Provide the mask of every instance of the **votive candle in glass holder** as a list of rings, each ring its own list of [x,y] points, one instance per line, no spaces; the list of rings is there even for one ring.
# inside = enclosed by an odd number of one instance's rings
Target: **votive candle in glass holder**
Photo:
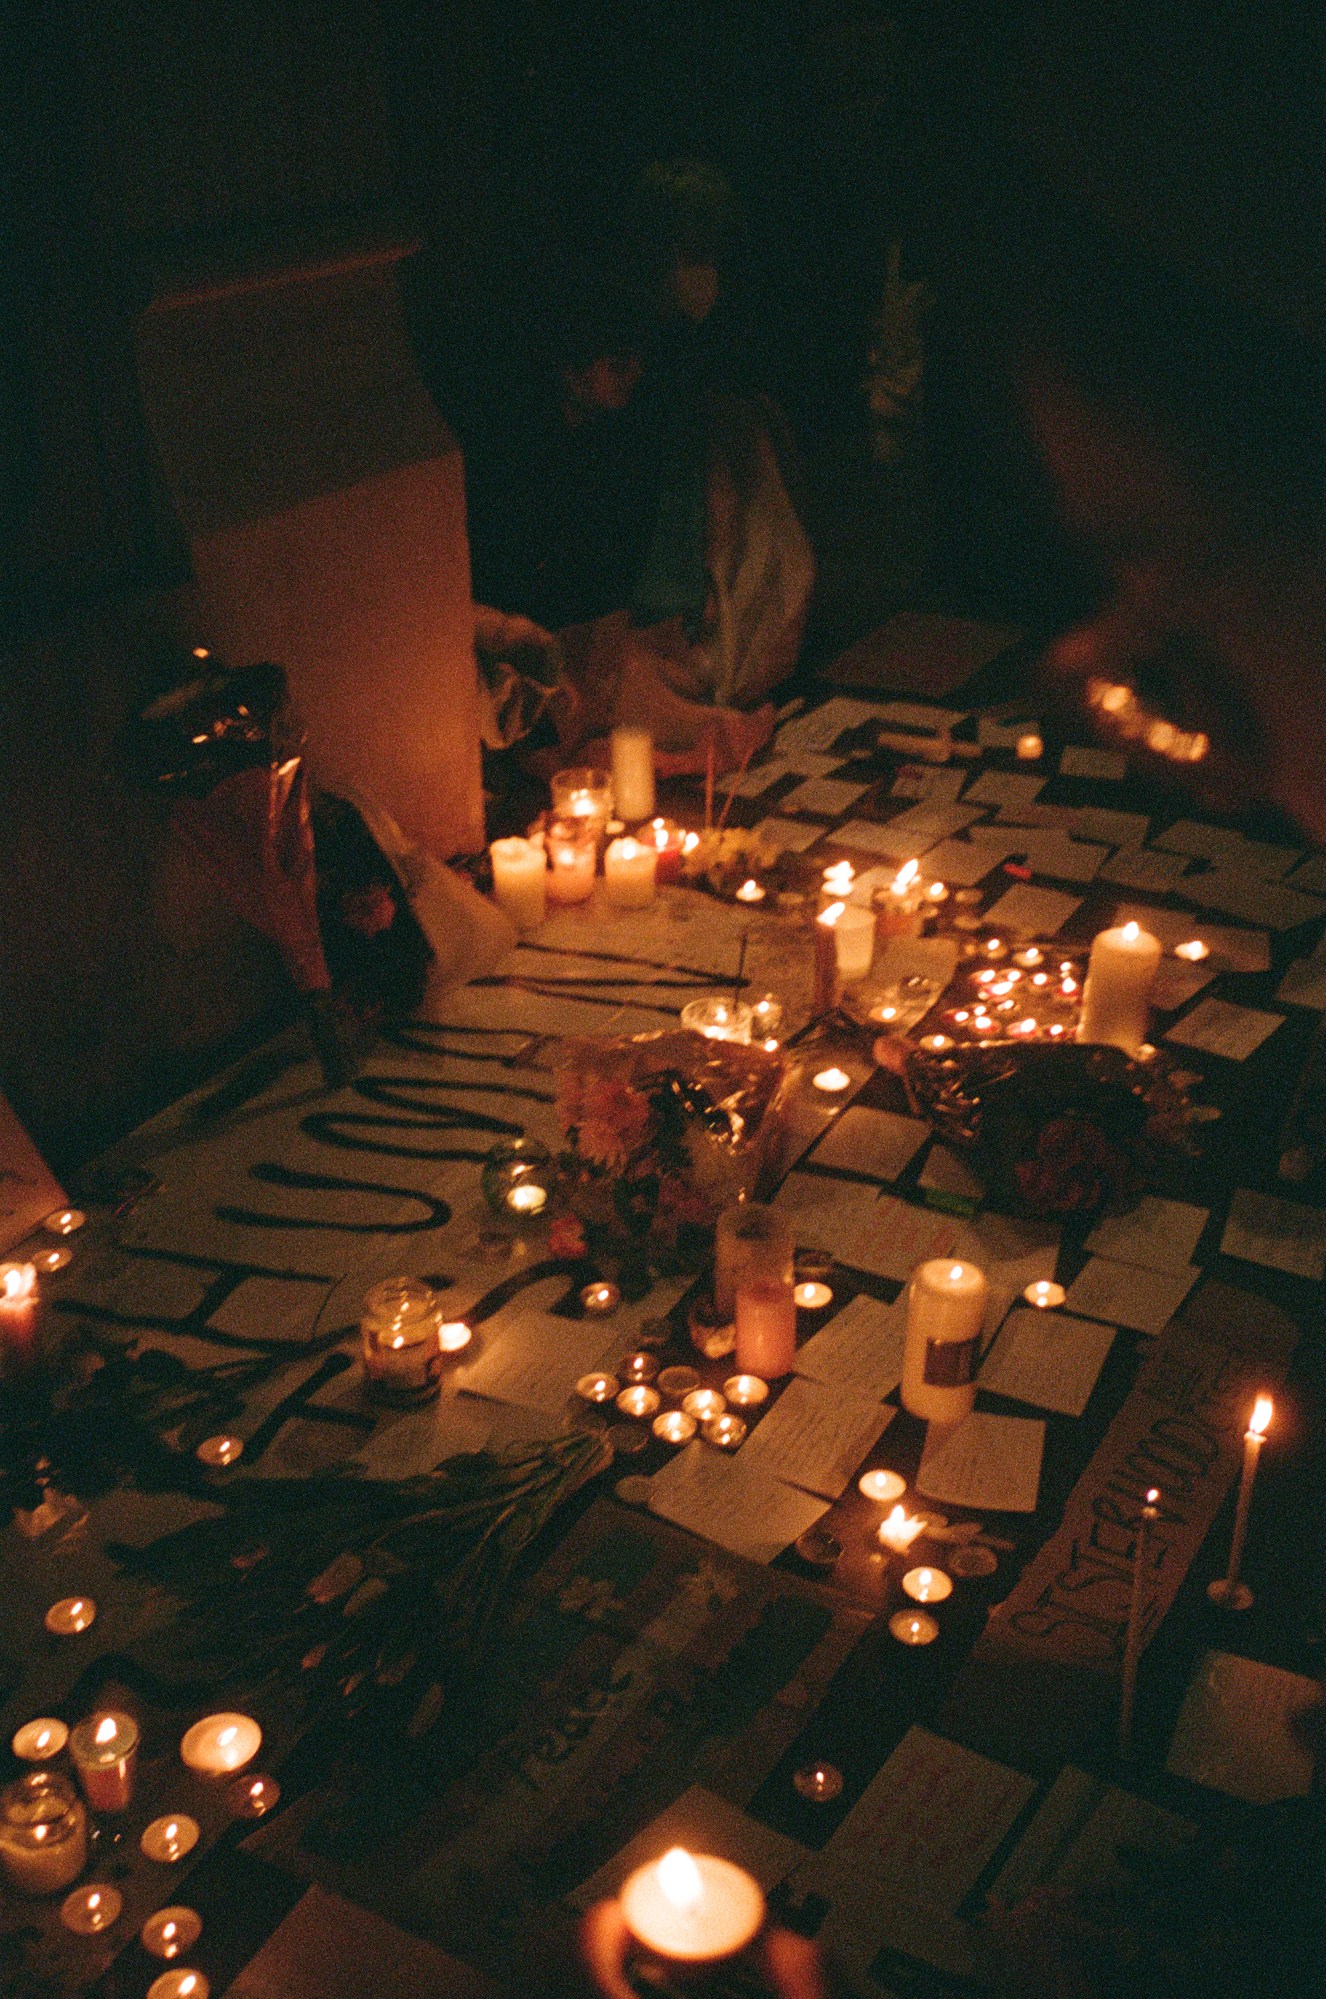
[[[546,889],[548,901],[560,905],[571,905],[585,902],[592,894],[597,869],[598,841],[593,825],[585,818],[558,816],[548,826],[545,840],[548,864]]]
[[[681,880],[681,862],[684,849],[685,831],[682,827],[660,816],[652,819],[649,825],[643,829],[639,838],[653,842],[656,854],[656,885],[674,884]]]
[[[117,1813],[127,1809],[132,1799],[140,1732],[132,1716],[113,1711],[87,1717],[72,1730],[69,1741],[70,1755],[88,1805],[98,1813]]]
[[[142,1946],[152,1956],[167,1961],[177,1958],[192,1948],[202,1934],[202,1919],[194,1909],[182,1905],[175,1905],[158,1909],[143,1922],[139,1935]]]
[[[760,1376],[748,1373],[740,1373],[727,1378],[723,1385],[723,1394],[731,1405],[738,1408],[752,1408],[760,1405],[768,1399],[770,1385]]]
[[[739,1370],[773,1380],[791,1372],[796,1360],[796,1307],[794,1286],[789,1277],[747,1274],[737,1284],[735,1305],[736,1357]]]
[[[413,1404],[429,1400],[439,1392],[442,1358],[439,1336],[440,1309],[434,1289],[418,1277],[404,1276],[381,1281],[365,1295],[360,1325],[361,1347],[366,1377],[375,1396],[390,1403]]]
[[[918,937],[923,930],[927,904],[925,885],[919,880],[919,863],[912,859],[902,867],[889,883],[875,891],[873,902],[878,937],[882,940],[894,937]]]
[[[688,1002],[681,1010],[680,1020],[683,1028],[709,1039],[746,1045],[751,1042],[754,1023],[753,1009],[743,1002],[724,997],[707,996]]]
[[[615,908],[626,911],[647,908],[654,900],[657,863],[657,851],[653,843],[627,835],[610,842],[604,855],[604,890],[607,901]]]
[[[493,880],[494,899],[523,935],[537,930],[545,919],[548,870],[545,849],[535,842],[517,837],[494,840],[489,849]]]
[[[554,775],[550,783],[554,817],[580,819],[592,828],[596,843],[602,840],[609,820],[613,814],[612,780],[608,772],[598,767],[572,767]]]
[[[501,1219],[521,1223],[532,1222],[545,1215],[556,1178],[556,1168],[549,1148],[537,1139],[521,1136],[498,1141],[489,1151],[481,1173],[481,1189],[489,1209]]]
[[[638,1420],[650,1419],[659,1411],[661,1398],[657,1390],[645,1384],[637,1383],[623,1389],[616,1398],[616,1407],[625,1416]]]
[[[87,1818],[84,1806],[68,1779],[56,1772],[38,1769],[17,1780],[0,1793],[0,1864],[11,1887],[26,1896],[50,1895],[68,1887],[82,1871],[87,1861]]]

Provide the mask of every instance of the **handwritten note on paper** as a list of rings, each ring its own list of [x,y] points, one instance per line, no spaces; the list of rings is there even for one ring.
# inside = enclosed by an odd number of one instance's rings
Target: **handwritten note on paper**
[[[1098,1255],[1158,1270],[1182,1271],[1188,1267],[1209,1216],[1209,1210],[1188,1203],[1147,1195],[1127,1214],[1106,1217],[1087,1237],[1086,1248]]]
[[[1235,1061],[1245,1060],[1283,1024],[1284,1016],[1209,997],[1166,1031],[1165,1040]]]
[[[953,886],[971,886],[982,880],[1011,853],[1017,851],[1017,843],[1005,837],[997,841],[978,843],[960,840],[943,840],[921,857],[921,875],[927,882],[938,880]]]
[[[1045,1426],[1042,1420],[975,1412],[953,1426],[930,1425],[917,1478],[917,1490],[927,1497],[975,1509],[1002,1512],[1033,1512],[1036,1508]]]
[[[811,777],[781,799],[780,810],[786,813],[802,813],[834,819],[848,810],[871,788],[869,784],[828,777]]]
[[[808,1850],[795,1840],[764,1825],[727,1800],[701,1786],[692,1785],[567,1898],[574,1907],[582,1910],[605,1898],[616,1895],[630,1873],[678,1845],[693,1853],[714,1853],[747,1870],[768,1893],[808,1856]]]
[[[1093,1257],[1069,1286],[1066,1303],[1070,1311],[1153,1335],[1161,1333],[1202,1273],[1191,1265],[1175,1271],[1157,1271],[1103,1257]]]
[[[785,777],[793,774],[793,768],[785,759],[775,757],[762,764],[755,765],[744,772],[735,771],[724,775],[716,781],[716,788],[720,793],[731,794],[739,798],[751,798],[759,796]],[[823,757],[826,773],[836,767],[833,759]]]
[[[890,1305],[862,1293],[848,1303],[796,1352],[796,1374],[832,1389],[881,1401],[901,1382],[907,1311],[906,1290]]]
[[[784,724],[778,733],[776,741],[777,752],[784,755],[794,751],[828,753],[841,734],[880,717],[880,704],[836,695],[820,706]]]
[[[1140,847],[1122,849],[1101,865],[1100,879],[1145,893],[1164,894],[1176,885],[1189,864],[1189,857],[1182,854]]]
[[[1326,1214],[1322,1210],[1248,1189],[1238,1189],[1233,1196],[1220,1246],[1222,1254],[1319,1281],[1326,1277]]]
[[[821,837],[824,829],[816,825],[808,825],[772,815],[759,821],[752,834],[765,848],[777,855],[787,851],[802,852]]]
[[[1029,1308],[1012,1311],[981,1369],[978,1384],[983,1389],[1064,1415],[1080,1416],[1085,1409],[1116,1334],[1115,1327],[1058,1313]]]
[[[1109,851],[1107,846],[1092,844],[1071,838],[1065,831],[1034,831],[1022,836],[1020,848],[1033,872],[1084,885],[1094,879]]]
[[[1044,777],[1014,772],[987,771],[982,773],[968,789],[965,796],[969,803],[992,806],[1027,806],[1037,799],[1046,781]]]
[[[1081,899],[1060,891],[1019,883],[1005,892],[985,914],[984,921],[996,929],[1003,928],[1021,934],[1049,937],[1055,935],[1081,905]]]
[[[841,1262],[873,1274],[905,1282],[918,1262],[945,1254],[951,1249],[957,1225],[954,1219],[886,1195],[877,1199],[873,1188],[801,1172],[793,1172],[775,1196],[774,1205],[787,1214],[800,1247],[830,1245]]]
[[[1255,1804],[1269,1804],[1312,1793],[1315,1763],[1311,1738],[1326,1716],[1326,1691],[1321,1682],[1246,1658],[1210,1650],[1201,1657],[1182,1704],[1165,1768],[1173,1774]]]
[[[1121,753],[1098,748],[1069,745],[1062,752],[1059,767],[1060,775],[1081,777],[1101,781],[1118,781],[1127,777],[1127,756]]]
[[[792,1542],[824,1516],[828,1503],[761,1472],[747,1473],[742,1463],[743,1451],[731,1457],[698,1440],[686,1446],[650,1480],[650,1511],[753,1562],[770,1563]]]
[[[837,1499],[896,1412],[871,1400],[800,1377],[794,1378],[753,1430],[741,1453],[744,1472],[757,1471],[830,1500]]]
[[[832,1123],[813,1151],[815,1164],[850,1170],[880,1180],[894,1181],[900,1176],[929,1136],[929,1126],[924,1122],[894,1113],[854,1105]]]
[[[554,1415],[562,1411],[580,1376],[598,1363],[611,1334],[595,1320],[565,1320],[545,1312],[507,1309],[486,1322],[479,1332],[483,1350],[457,1373],[464,1393]]]

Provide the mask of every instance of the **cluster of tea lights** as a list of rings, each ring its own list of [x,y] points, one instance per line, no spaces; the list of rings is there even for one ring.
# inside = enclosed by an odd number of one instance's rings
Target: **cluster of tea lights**
[[[580,1377],[574,1392],[583,1402],[599,1407],[613,1406],[620,1415],[637,1422],[649,1422],[655,1439],[674,1448],[691,1441],[697,1434],[717,1448],[732,1451],[744,1441],[748,1429],[747,1418],[735,1411],[758,1408],[769,1396],[769,1384],[753,1373],[738,1373],[725,1380],[722,1391],[702,1385],[698,1371],[688,1366],[674,1366],[661,1370],[654,1354],[642,1351],[625,1357],[615,1373],[598,1369]],[[665,1410],[662,1406],[664,1395],[678,1399],[680,1406]]]
[[[963,996],[942,1014],[943,1031],[922,1037],[921,1045],[933,1052],[943,1052],[957,1039],[970,1042],[1015,1037],[1031,1040],[1073,1039],[1080,1011],[1082,988],[1081,966],[1076,959],[1048,956],[1039,946],[1029,946],[1010,955],[1002,939],[991,937],[982,944],[980,955],[987,961],[967,974],[970,997]]]
[[[946,1571],[925,1564],[907,1568],[901,1579],[902,1592],[910,1600],[908,1607],[896,1611],[889,1620],[889,1632],[898,1642],[913,1648],[928,1645],[939,1637],[940,1626],[927,1607],[945,1601],[952,1593],[953,1581]],[[909,1515],[903,1501],[907,1483],[900,1474],[885,1468],[873,1468],[861,1474],[856,1484],[864,1498],[889,1509],[881,1518],[874,1535],[885,1554],[906,1556],[927,1527],[925,1515]]]

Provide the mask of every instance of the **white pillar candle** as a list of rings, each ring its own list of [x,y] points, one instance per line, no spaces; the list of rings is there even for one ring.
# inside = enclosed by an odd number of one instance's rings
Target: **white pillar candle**
[[[915,1416],[942,1423],[957,1422],[970,1413],[974,1404],[976,1367],[988,1293],[986,1277],[976,1265],[942,1257],[920,1264],[910,1282],[901,1397],[904,1407]]]
[[[592,893],[597,869],[597,838],[592,826],[583,818],[570,817],[553,820],[547,831],[545,842],[548,864],[546,894],[549,901],[561,905],[577,904],[588,899]]]
[[[605,851],[604,878],[607,900],[616,908],[627,910],[648,907],[654,899],[658,849],[651,843],[638,841],[629,835],[611,842]]]
[[[1155,937],[1132,921],[1122,926],[1100,932],[1092,942],[1077,1036],[1078,1042],[1112,1044],[1133,1055],[1147,1038],[1150,996],[1161,958],[1161,945]]]
[[[739,1371],[756,1374],[767,1380],[777,1379],[791,1372],[795,1363],[796,1341],[796,1309],[794,1287],[790,1280],[768,1275],[748,1275],[737,1285],[735,1305],[736,1359]]]
[[[204,1718],[189,1728],[181,1740],[180,1753],[185,1765],[199,1775],[206,1777],[222,1777],[233,1775],[252,1761],[261,1745],[262,1735],[259,1725],[251,1718],[238,1713],[224,1712]]]
[[[611,737],[611,756],[614,803],[617,814],[629,824],[649,818],[655,810],[655,782],[653,741],[651,733],[645,727],[619,726],[613,729]]]
[[[512,919],[521,933],[538,929],[544,920],[546,912],[547,865],[543,847],[525,839],[514,837],[492,841],[490,851],[495,901]]]
[[[876,932],[876,921],[874,911],[848,902],[833,929],[837,974],[843,982],[857,981],[868,976],[872,964]]]
[[[34,1358],[39,1306],[39,1297],[36,1267],[30,1262],[0,1262],[0,1374],[8,1367],[21,1370]]]
[[[96,1812],[116,1813],[127,1809],[132,1799],[140,1730],[132,1718],[124,1713],[110,1712],[88,1717],[74,1728],[69,1739],[70,1754],[88,1805]]]
[[[621,1889],[620,1908],[626,1927],[638,1944],[664,1958],[693,1963],[717,1962],[745,1948],[758,1934],[765,1920],[765,1894],[752,1876],[735,1864],[711,1855],[693,1855],[678,1846],[632,1873]]]

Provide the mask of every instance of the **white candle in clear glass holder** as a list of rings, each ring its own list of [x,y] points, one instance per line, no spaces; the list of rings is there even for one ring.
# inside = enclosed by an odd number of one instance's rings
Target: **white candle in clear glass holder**
[[[495,900],[523,934],[537,929],[545,919],[548,868],[544,847],[528,840],[512,837],[493,841],[489,848]]]
[[[940,1423],[957,1422],[970,1413],[975,1401],[975,1378],[988,1293],[986,1277],[976,1265],[941,1257],[919,1265],[910,1282],[901,1397],[903,1405],[911,1414]]]
[[[623,725],[613,729],[611,737],[611,756],[613,793],[616,813],[629,824],[649,818],[655,810],[655,781],[653,740],[650,731],[642,727]]]
[[[1162,955],[1160,941],[1133,921],[1120,927],[1100,932],[1093,940],[1084,987],[1077,1039],[1081,1043],[1114,1045],[1133,1055],[1147,1038],[1151,993]]]
[[[648,907],[654,899],[658,849],[650,842],[641,842],[628,835],[610,842],[604,855],[604,887],[607,900],[614,907],[625,911]]]
[[[69,1782],[58,1773],[42,1770],[29,1773],[0,1792],[0,1861],[9,1884],[23,1894],[33,1896],[51,1894],[70,1885],[82,1871],[87,1861],[87,1819],[84,1805]]]
[[[872,965],[876,933],[876,919],[873,910],[848,902],[833,928],[837,973],[843,982],[855,982],[867,977]]]
[[[70,1754],[87,1802],[94,1811],[114,1813],[127,1809],[132,1799],[140,1731],[130,1715],[110,1712],[86,1718],[72,1730],[69,1741]]]
[[[795,1246],[792,1231],[784,1214],[771,1206],[749,1201],[736,1203],[721,1211],[715,1230],[714,1304],[721,1322],[730,1322],[734,1315],[737,1286],[747,1276],[766,1275],[793,1284]],[[762,1372],[759,1368],[742,1371]]]
[[[776,1276],[747,1274],[737,1285],[735,1302],[736,1358],[738,1369],[771,1381],[791,1372],[796,1360],[796,1308],[794,1286],[789,1279]]]
[[[579,904],[592,895],[597,866],[597,838],[592,826],[583,818],[566,817],[554,819],[548,829],[545,842],[548,864],[546,891],[548,900],[559,905]]]
[[[754,1025],[754,1010],[746,1003],[727,998],[706,996],[686,1003],[681,1010],[680,1018],[682,1027],[707,1039],[727,1041],[747,1045],[751,1042]]]

